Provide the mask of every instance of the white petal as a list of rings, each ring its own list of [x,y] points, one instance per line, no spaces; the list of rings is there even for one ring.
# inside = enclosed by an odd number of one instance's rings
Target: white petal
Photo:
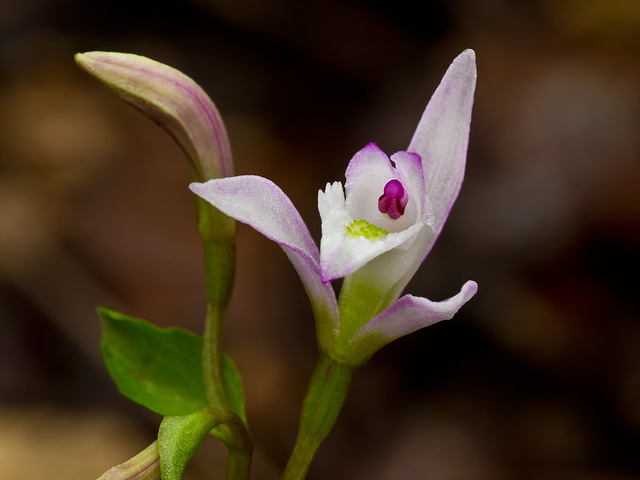
[[[337,331],[338,323],[337,301],[332,286],[321,281],[319,251],[299,213],[290,200],[279,187],[269,180],[259,176],[238,176],[212,180],[205,183],[194,183],[190,185],[191,190],[227,215],[249,225],[281,246],[296,269],[309,295],[317,319],[327,318],[332,324],[331,328]]]
[[[426,108],[410,143],[408,151],[418,153],[422,158],[426,192],[434,208],[436,233],[439,234],[460,189],[464,174],[472,110],[477,73],[474,50],[466,50],[452,62]]]
[[[403,246],[408,247],[425,225],[419,222],[400,232],[390,233],[384,237],[374,240],[370,240],[362,236],[358,237],[349,234],[346,229],[354,220],[346,208],[342,186],[338,181],[332,184],[328,184],[324,192],[320,191],[318,198],[319,211],[322,219],[322,235],[320,251],[320,262],[323,282],[327,282],[349,275],[373,259],[392,249]]]
[[[393,340],[440,321],[451,319],[465,303],[475,295],[478,287],[475,281],[467,281],[458,294],[446,300],[439,302],[434,302],[424,298],[406,295],[401,298],[390,307],[375,317],[360,329],[349,344],[347,362],[357,364],[364,362],[376,351]]]
[[[432,225],[434,220],[433,213],[433,208],[429,200],[426,195],[423,175],[422,164],[420,156],[414,153],[404,152],[398,152],[390,156],[395,165],[400,181],[411,196],[410,202],[407,204],[405,216],[408,218],[413,218],[413,222],[416,222],[418,218],[428,225]]]

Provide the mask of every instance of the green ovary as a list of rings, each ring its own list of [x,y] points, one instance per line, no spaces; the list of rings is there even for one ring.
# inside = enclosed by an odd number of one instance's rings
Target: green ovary
[[[356,237],[362,236],[366,238],[371,241],[375,241],[388,235],[387,231],[370,223],[365,220],[354,220],[350,225],[346,226],[347,231],[349,235]]]

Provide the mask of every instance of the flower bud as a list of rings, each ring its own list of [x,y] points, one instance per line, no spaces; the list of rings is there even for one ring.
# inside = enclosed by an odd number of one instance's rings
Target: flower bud
[[[188,157],[195,179],[199,181],[225,177],[233,175],[233,163],[227,133],[217,108],[207,95],[193,80],[176,69],[145,57],[132,54],[96,51],[76,54],[75,60],[81,68],[111,89],[123,99],[161,126],[178,144]],[[235,222],[198,200],[197,207],[199,230],[204,240],[215,244],[230,245],[235,242]]]
[[[172,136],[187,155],[200,181],[233,175],[233,164],[227,134],[218,110],[208,96],[193,80],[176,69],[142,56],[131,54],[108,52],[89,52],[76,54],[75,59],[80,67],[110,88],[122,98],[156,122]]]
[[[111,468],[96,480],[160,480],[160,463],[158,445],[156,440],[152,444],[132,458],[125,462]]]

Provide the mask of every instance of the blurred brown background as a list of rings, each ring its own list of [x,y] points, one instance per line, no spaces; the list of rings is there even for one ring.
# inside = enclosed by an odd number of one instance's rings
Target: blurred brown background
[[[204,311],[201,248],[194,226],[186,163],[166,134],[76,68],[72,55],[79,51],[106,50],[140,53],[179,68],[199,82],[216,102],[227,124],[238,173],[269,176],[289,194],[318,239],[317,189],[343,177],[346,163],[359,148],[374,140],[389,154],[406,147],[422,111],[450,61],[466,47],[477,50],[479,76],[465,185],[438,244],[407,290],[437,300],[453,295],[467,278],[479,282],[480,292],[455,318],[399,340],[378,353],[357,376],[341,418],[315,461],[309,479],[372,479],[482,480],[549,479],[624,480],[640,478],[640,327],[637,272],[640,266],[640,3],[636,0],[472,0],[385,1],[205,0],[155,2],[56,0],[1,0],[0,13],[0,476],[5,480],[46,478],[72,480],[92,479],[150,443],[160,419],[119,396],[98,358],[99,324],[93,306],[103,304],[164,326],[179,325],[199,332]],[[277,479],[295,439],[300,402],[316,357],[314,327],[308,302],[295,272],[277,246],[244,226],[238,236],[238,276],[227,326],[226,345],[244,375],[249,417],[257,446],[253,479]],[[189,479],[224,478],[224,451],[211,438],[190,467]]]

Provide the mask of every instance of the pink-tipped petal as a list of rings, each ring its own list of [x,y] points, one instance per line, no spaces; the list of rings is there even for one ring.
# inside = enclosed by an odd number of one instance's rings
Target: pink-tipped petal
[[[421,155],[426,191],[434,210],[436,234],[439,234],[460,189],[464,175],[472,109],[477,75],[474,51],[469,49],[463,52],[452,62],[426,108],[407,150]]]
[[[296,269],[310,298],[316,317],[328,319],[336,332],[338,325],[338,314],[336,296],[331,284],[322,283],[321,276],[319,251],[305,223],[291,201],[278,186],[269,180],[258,176],[237,176],[221,179],[211,180],[205,183],[191,183],[190,189],[225,214],[252,227],[281,246]]]
[[[371,320],[359,330],[350,342],[347,362],[357,364],[364,362],[374,353],[388,343],[398,338],[440,321],[451,319],[465,303],[474,296],[478,288],[477,283],[473,281],[467,281],[458,294],[444,301],[436,302],[420,297],[405,295],[384,311]]]
[[[388,178],[394,175],[394,170],[386,154],[374,143],[369,143],[355,154],[348,164],[345,174],[346,180],[345,187],[348,193],[353,184],[360,181],[361,177],[371,175],[377,175],[383,178]]]

